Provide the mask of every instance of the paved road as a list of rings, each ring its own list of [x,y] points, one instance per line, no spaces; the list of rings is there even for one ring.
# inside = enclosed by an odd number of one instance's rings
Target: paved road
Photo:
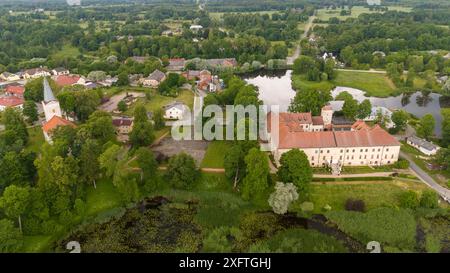
[[[420,168],[413,160],[409,155],[401,151],[400,152],[400,157],[405,159],[409,161],[410,165],[410,169],[426,184],[431,188],[437,192],[443,199],[450,203],[450,190],[447,189],[435,182],[433,178]]]
[[[289,65],[293,65],[294,61],[299,57],[301,52],[301,48],[300,45],[297,45],[296,49],[293,55],[292,56],[288,56],[286,60],[288,66]],[[316,16],[314,15],[310,17],[308,22],[305,28],[304,32],[301,36],[300,39],[307,37],[309,31],[313,24],[314,19],[315,21]]]

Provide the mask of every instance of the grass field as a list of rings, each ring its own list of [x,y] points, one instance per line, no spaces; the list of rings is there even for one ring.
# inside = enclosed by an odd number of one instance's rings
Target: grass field
[[[366,96],[387,97],[391,95],[395,92],[396,88],[395,86],[389,78],[383,74],[362,72],[358,72],[338,71],[338,77],[332,81],[337,86],[342,86],[360,89],[366,92]]]
[[[192,110],[194,101],[194,93],[189,90],[181,90],[179,96],[175,98],[156,94],[156,90],[149,100],[145,98],[140,98],[137,103],[133,104],[125,113],[128,115],[132,115],[134,110],[134,106],[138,103],[144,103],[147,110],[153,112],[174,101],[180,101],[184,103]]]
[[[52,57],[59,60],[60,59],[66,58],[69,57],[77,57],[80,53],[79,49],[68,44],[65,44],[60,51],[58,51],[53,54],[52,53]]]
[[[95,190],[93,186],[88,188],[87,192],[86,205],[86,215],[95,215],[102,211],[114,208],[120,206],[121,202],[121,198],[120,194],[109,179],[103,179],[99,181],[98,180],[96,185],[97,187]]]
[[[280,11],[258,11],[254,12],[229,12],[232,13],[249,14],[259,14],[264,15],[262,14],[267,14],[270,16],[274,13],[279,12]],[[212,20],[221,20],[223,15],[226,13],[224,12],[210,12],[209,15]]]
[[[331,183],[312,183],[311,200],[314,204],[314,212],[319,213],[323,213],[324,212],[323,208],[327,205],[331,206],[331,210],[343,210],[346,200],[350,198],[365,200],[364,201],[368,210],[383,206],[395,206],[399,204],[398,199],[399,194],[409,189],[420,192],[426,189],[426,187],[423,183],[417,182],[389,181],[377,182],[378,183],[368,181],[359,183],[355,182]],[[291,210],[295,211],[299,211],[301,202],[297,201],[291,205]]]
[[[203,168],[223,168],[224,166],[224,160],[225,152],[229,149],[231,148],[231,142],[223,141],[214,141],[209,143],[206,153],[201,164],[202,169]]]
[[[360,6],[353,6],[351,15],[347,16],[342,16],[340,15],[341,9],[331,10],[323,9],[319,9],[317,12],[317,19],[324,21],[328,21],[331,17],[336,17],[341,20],[345,20],[348,18],[356,18],[360,15],[364,13],[379,13],[379,11],[370,11],[369,8],[364,7]],[[391,11],[398,11],[409,12],[413,9],[407,7],[395,6],[390,6],[389,9]]]
[[[29,138],[29,142],[26,149],[37,153],[39,152],[41,147],[44,142],[45,144],[45,139],[42,131],[42,127],[40,126],[35,126],[37,127],[33,127],[26,129],[28,130]]]
[[[390,79],[383,74],[365,72],[339,71],[335,80],[329,81],[314,82],[306,80],[305,75],[292,75],[292,84],[295,89],[307,89],[330,90],[337,86],[341,86],[355,88],[365,91],[367,96],[386,97],[394,95],[397,89]]]

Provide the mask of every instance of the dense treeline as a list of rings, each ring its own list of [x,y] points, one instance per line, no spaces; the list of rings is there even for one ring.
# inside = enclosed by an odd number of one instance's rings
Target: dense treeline
[[[324,47],[331,52],[337,53],[342,61],[349,65],[357,67],[360,64],[368,64],[374,67],[384,67],[386,63],[395,62],[402,62],[408,67],[407,58],[411,59],[412,55],[424,55],[424,51],[445,50],[450,50],[450,29],[435,24],[448,23],[448,18],[450,18],[450,13],[447,11],[432,13],[426,11],[422,12],[403,13],[401,12],[392,11],[382,14],[363,14],[356,19],[349,19],[344,22],[331,23],[327,28],[319,27],[315,27],[315,32],[323,39],[319,40],[319,45]],[[434,58],[431,70],[437,71],[441,71],[444,66],[444,61],[442,57],[438,56],[434,56],[430,53],[423,57],[426,65],[430,59]],[[423,71],[423,68],[418,70]]]

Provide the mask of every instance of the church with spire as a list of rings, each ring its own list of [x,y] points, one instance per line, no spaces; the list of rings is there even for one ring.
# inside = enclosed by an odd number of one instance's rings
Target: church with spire
[[[43,109],[45,116],[45,121],[42,127],[45,138],[47,142],[52,143],[52,131],[56,129],[57,127],[62,126],[70,126],[75,127],[74,123],[68,120],[63,117],[59,102],[54,95],[49,83],[45,76],[43,79],[43,87],[44,99],[42,102]]]

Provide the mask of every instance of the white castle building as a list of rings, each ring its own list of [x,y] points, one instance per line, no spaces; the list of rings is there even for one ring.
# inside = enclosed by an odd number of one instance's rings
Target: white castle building
[[[299,149],[305,152],[312,167],[320,167],[337,165],[342,166],[376,166],[393,164],[398,161],[400,149],[400,143],[392,136],[378,125],[370,127],[363,121],[352,122],[344,129],[341,123],[337,124],[333,124],[333,109],[329,105],[322,108],[321,116],[312,116],[311,113],[283,113],[275,114],[269,113],[268,118],[268,133],[270,145],[276,161],[279,162],[282,154],[292,149]],[[272,115],[277,115],[273,118],[278,120],[278,131],[275,135],[271,127],[272,119]]]

